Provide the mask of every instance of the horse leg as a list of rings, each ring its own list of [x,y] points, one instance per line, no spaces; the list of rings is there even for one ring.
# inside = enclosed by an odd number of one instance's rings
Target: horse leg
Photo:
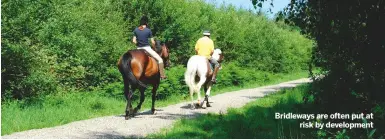
[[[212,85],[211,82],[207,84],[207,87],[205,87],[206,91],[205,90],[206,96],[205,94],[206,105],[207,107],[211,107],[211,106],[208,99],[209,99],[211,88]]]
[[[129,84],[127,79],[124,78],[124,94],[127,101],[127,103],[125,113],[126,113],[125,115],[125,119],[128,120],[129,118],[130,111],[131,112],[133,112],[131,102],[131,98],[135,89],[133,86],[131,90],[130,89]]]
[[[201,106],[202,106],[202,105],[204,101],[200,102],[201,100],[200,94],[200,90],[202,86],[205,82],[207,78],[205,76],[201,76],[200,79],[200,81],[198,83],[196,89],[197,87],[196,91],[198,95],[198,105]]]
[[[207,96],[205,94],[205,97],[202,102],[201,105],[202,108],[206,108],[206,103],[205,105],[206,99]],[[207,89],[207,83],[206,83],[203,85],[204,89],[204,93],[206,93]]]
[[[156,96],[156,92],[159,86],[159,84],[155,84],[153,85],[152,94],[152,109],[151,107],[152,114],[155,114],[155,104]]]
[[[194,92],[194,88],[193,85],[189,85],[189,88],[191,100],[191,104],[190,108],[193,109],[195,109],[194,101],[193,96]]]
[[[139,90],[141,94],[140,95],[140,101],[136,108],[135,108],[133,113],[137,113],[137,111],[141,109],[141,106],[145,99],[145,93],[144,95],[145,89],[146,88],[140,88]]]

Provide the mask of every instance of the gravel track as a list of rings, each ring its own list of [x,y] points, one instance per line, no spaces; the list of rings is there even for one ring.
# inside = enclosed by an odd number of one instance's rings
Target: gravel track
[[[188,105],[190,102],[181,103],[157,109],[157,113],[155,115],[151,115],[150,110],[145,110],[129,120],[125,120],[123,115],[111,116],[97,118],[73,122],[65,125],[48,128],[28,130],[29,131],[18,132],[8,135],[2,136],[1,139],[102,139],[129,138],[143,138],[148,134],[157,132],[162,128],[171,127],[176,120],[183,118],[193,118],[203,114],[212,113],[225,113],[228,108],[236,108],[241,107],[247,103],[284,88],[289,88],[294,87],[300,84],[311,82],[311,80],[307,78],[291,81],[275,85],[267,86],[251,89],[247,89],[225,93],[214,96],[211,97],[212,107],[204,109],[199,109],[191,110]],[[124,110],[122,107],[122,114]]]

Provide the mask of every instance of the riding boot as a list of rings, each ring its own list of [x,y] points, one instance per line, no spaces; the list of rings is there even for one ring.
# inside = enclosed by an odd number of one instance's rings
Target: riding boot
[[[157,64],[159,65],[159,70],[161,79],[166,79],[167,78],[164,71],[164,64],[162,63]]]
[[[215,85],[216,81],[216,76],[218,72],[219,68],[220,67],[215,67],[212,78],[211,82],[212,80],[212,84],[213,82]]]

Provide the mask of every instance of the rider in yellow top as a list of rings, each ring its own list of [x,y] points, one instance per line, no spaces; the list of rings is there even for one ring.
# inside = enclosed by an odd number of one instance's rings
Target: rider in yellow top
[[[216,60],[211,57],[214,51],[214,44],[212,40],[210,38],[210,32],[208,31],[204,31],[203,34],[204,36],[198,40],[195,46],[195,50],[197,54],[197,55],[204,56],[208,59],[209,59],[210,63],[214,64],[215,66],[215,67],[211,82],[216,83],[216,75],[219,69],[220,65]]]

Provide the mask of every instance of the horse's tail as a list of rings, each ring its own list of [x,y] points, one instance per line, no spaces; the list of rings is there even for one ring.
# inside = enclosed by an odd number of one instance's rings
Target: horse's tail
[[[193,82],[195,79],[195,72],[194,72],[187,70],[185,73],[184,78],[185,76],[185,81],[188,86],[194,86],[194,82]]]
[[[133,73],[131,68],[131,64],[132,56],[130,53],[125,53],[122,57],[121,62],[122,60],[121,65],[123,66],[121,66],[123,71],[122,75],[123,75],[127,78],[128,78],[129,83],[131,83],[133,85],[145,88],[148,86],[146,85],[137,79],[136,78]]]
[[[195,79],[197,71],[197,67],[195,66],[194,65],[190,57],[190,61],[189,59],[187,66],[187,69],[184,76],[185,76],[185,81],[188,86],[193,89],[194,89],[194,93],[196,89],[195,83]]]

